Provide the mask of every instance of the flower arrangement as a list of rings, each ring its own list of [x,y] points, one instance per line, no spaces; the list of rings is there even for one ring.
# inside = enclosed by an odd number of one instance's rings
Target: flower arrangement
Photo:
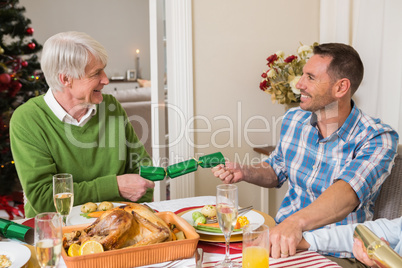
[[[297,52],[298,56],[294,55],[291,55],[285,58],[285,55],[283,51],[279,51],[271,55],[266,59],[267,61],[268,70],[262,73],[262,80],[260,84],[260,89],[267,93],[271,94],[271,99],[274,104],[276,100],[280,104],[300,103],[300,90],[296,89],[296,85],[303,73],[303,67],[312,54],[313,48],[318,43],[314,43],[312,46],[302,45],[299,47]]]

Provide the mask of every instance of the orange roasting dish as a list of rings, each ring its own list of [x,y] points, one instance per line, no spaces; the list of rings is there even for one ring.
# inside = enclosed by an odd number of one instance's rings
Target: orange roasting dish
[[[86,255],[82,255],[70,257],[64,247],[61,253],[66,264],[69,268],[90,268],[94,267],[103,268],[113,268],[134,267],[159,263],[180,259],[185,259],[194,256],[200,236],[190,224],[186,220],[170,211],[165,211],[153,213],[164,222],[174,224],[179,230],[184,231],[185,239],[169,241],[169,237],[162,243],[156,242],[152,244],[145,245],[143,240],[144,246],[133,245],[117,249],[109,250],[99,253],[94,253]],[[63,232],[66,238],[69,236],[71,237],[71,233],[80,232],[92,226],[87,224],[77,225],[63,227]],[[144,233],[151,232],[145,228],[140,227]],[[136,225],[141,224],[133,217]],[[119,209],[123,209],[121,206]],[[161,223],[163,227],[165,225]],[[113,243],[109,243],[111,246]]]
[[[63,247],[67,250],[73,244],[81,245],[87,241],[94,240],[102,244],[105,251],[115,249],[135,247],[154,244],[163,242],[172,241],[173,235],[167,223],[164,221],[146,206],[139,204],[133,203],[128,205],[124,205],[104,212],[94,223],[83,229],[77,230],[64,234],[63,241]]]

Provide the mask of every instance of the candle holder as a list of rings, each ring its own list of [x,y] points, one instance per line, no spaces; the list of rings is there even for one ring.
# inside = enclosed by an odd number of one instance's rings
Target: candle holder
[[[136,59],[135,63],[136,71],[136,79],[140,79],[141,77],[140,63],[140,59],[139,55],[140,51],[138,48],[136,51]]]
[[[137,79],[137,74],[136,70],[130,69],[128,70],[127,71],[127,78],[126,76],[127,81],[136,81]]]

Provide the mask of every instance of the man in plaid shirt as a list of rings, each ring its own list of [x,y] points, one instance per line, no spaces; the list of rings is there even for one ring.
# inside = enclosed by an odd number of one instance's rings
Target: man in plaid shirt
[[[338,225],[362,222],[372,219],[374,202],[378,195],[380,187],[390,173],[397,152],[398,135],[390,126],[382,124],[380,120],[372,118],[358,109],[352,99],[362,80],[364,71],[363,65],[359,55],[351,46],[337,43],[328,43],[314,47],[314,54],[303,68],[303,75],[296,86],[301,92],[300,107],[289,110],[283,118],[280,140],[275,150],[266,161],[254,166],[241,165],[231,162],[213,168],[212,172],[225,183],[249,182],[264,187],[280,187],[287,179],[289,188],[276,216],[277,225],[270,230],[271,253],[272,258],[285,257],[296,254],[296,245],[302,240],[302,232],[324,227],[329,228]],[[351,257],[346,255],[333,255],[339,257]]]

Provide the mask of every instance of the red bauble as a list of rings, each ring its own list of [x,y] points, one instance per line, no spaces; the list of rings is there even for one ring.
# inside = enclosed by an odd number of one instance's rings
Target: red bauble
[[[34,33],[34,29],[31,27],[30,27],[26,29],[26,33],[29,35],[32,35]]]
[[[1,74],[0,75],[0,83],[5,84],[9,84],[11,82],[11,78],[9,74],[5,73]]]
[[[9,90],[9,95],[12,97],[14,97],[20,90],[22,86],[22,85],[19,81],[15,80],[11,82],[11,86],[12,90]]]
[[[22,61],[21,64],[23,67],[27,67],[28,66],[28,62],[26,61]]]
[[[9,86],[5,84],[1,84],[0,82],[0,92],[7,91],[9,87]]]
[[[29,49],[33,50],[34,48],[35,50],[36,44],[32,42],[27,45]]]
[[[11,83],[11,87],[15,90],[20,90],[20,89],[22,86],[22,84],[17,80],[13,80]]]

